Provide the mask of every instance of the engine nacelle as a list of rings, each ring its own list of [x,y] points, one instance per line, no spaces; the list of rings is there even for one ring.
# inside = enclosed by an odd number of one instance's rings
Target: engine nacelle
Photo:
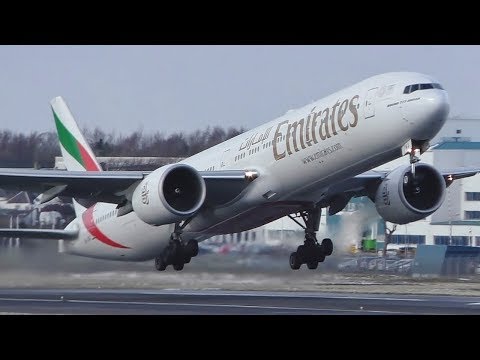
[[[206,188],[204,180],[198,172],[191,166],[184,164],[170,164],[162,167],[154,171],[141,181],[134,191],[132,198],[132,206],[134,211],[141,220],[152,225],[163,225],[178,222],[186,219],[200,209],[204,202],[206,194]]]
[[[377,211],[382,218],[387,221],[398,224],[404,224],[416,221],[424,218],[435,212],[442,204],[444,200],[446,191],[446,184],[444,179],[440,172],[430,165],[423,163],[416,163],[415,176],[413,179],[410,165],[400,166],[387,175],[378,188],[375,197],[375,203]]]

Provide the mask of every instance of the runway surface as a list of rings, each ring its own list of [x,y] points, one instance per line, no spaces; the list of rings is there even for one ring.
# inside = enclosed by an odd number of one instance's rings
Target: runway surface
[[[364,315],[385,314],[389,315],[418,314],[480,314],[480,297],[417,295],[413,296],[331,293],[305,292],[220,291],[152,290],[98,290],[32,289],[0,289],[0,314],[124,314],[147,315],[151,314],[180,315],[299,315]]]

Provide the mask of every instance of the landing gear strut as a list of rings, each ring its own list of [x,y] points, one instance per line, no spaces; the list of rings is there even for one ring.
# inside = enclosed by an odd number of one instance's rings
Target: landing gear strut
[[[303,228],[305,229],[305,240],[303,245],[298,246],[297,251],[290,254],[290,267],[294,270],[298,270],[302,264],[306,264],[309,269],[315,269],[318,267],[318,263],[324,261],[326,256],[330,256],[333,251],[333,244],[330,238],[323,239],[321,245],[318,242],[316,238],[316,231],[318,231],[321,213],[321,208],[314,208],[314,209],[302,211],[295,217],[289,215],[289,217]],[[303,218],[305,226],[295,219],[299,217]]]
[[[418,148],[412,146],[410,150],[408,152],[410,160],[409,160],[411,167],[412,190],[415,195],[420,194],[421,190],[418,184],[418,181],[415,174],[416,163],[420,161],[420,158],[419,158],[421,150]],[[408,184],[409,180],[407,175],[405,175],[404,182],[404,184]]]
[[[412,177],[414,180],[415,176],[415,164],[420,161],[419,154],[420,156],[420,149],[412,147],[411,151],[409,151],[409,153],[411,168]]]
[[[169,245],[165,249],[161,255],[155,258],[155,268],[159,271],[164,271],[168,265],[172,265],[175,270],[179,271],[183,269],[185,264],[190,262],[191,258],[198,255],[198,241],[191,239],[184,245],[182,241],[181,236],[183,229],[189,221],[184,221],[181,226],[180,223],[175,224],[175,230],[171,235]]]

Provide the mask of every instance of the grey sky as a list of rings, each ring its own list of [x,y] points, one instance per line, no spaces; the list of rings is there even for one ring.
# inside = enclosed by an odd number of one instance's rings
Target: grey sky
[[[241,46],[0,46],[0,129],[29,132],[53,130],[54,126],[48,101],[59,94],[65,98],[81,127],[86,126],[92,130],[96,125],[108,132],[113,130],[125,134],[142,128],[144,132],[161,131],[167,134],[177,131],[189,131],[215,125],[252,128],[281,115],[289,109],[302,106],[372,75],[390,71],[419,71],[436,77],[449,93],[451,104],[451,116],[480,117],[478,94],[480,94],[480,46]]]

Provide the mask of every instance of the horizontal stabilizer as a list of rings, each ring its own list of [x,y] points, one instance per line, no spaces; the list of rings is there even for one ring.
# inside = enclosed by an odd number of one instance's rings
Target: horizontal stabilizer
[[[78,230],[72,230],[38,229],[20,229],[0,228],[0,237],[24,238],[37,239],[43,239],[60,240],[58,239],[67,240],[75,240],[78,236]]]

